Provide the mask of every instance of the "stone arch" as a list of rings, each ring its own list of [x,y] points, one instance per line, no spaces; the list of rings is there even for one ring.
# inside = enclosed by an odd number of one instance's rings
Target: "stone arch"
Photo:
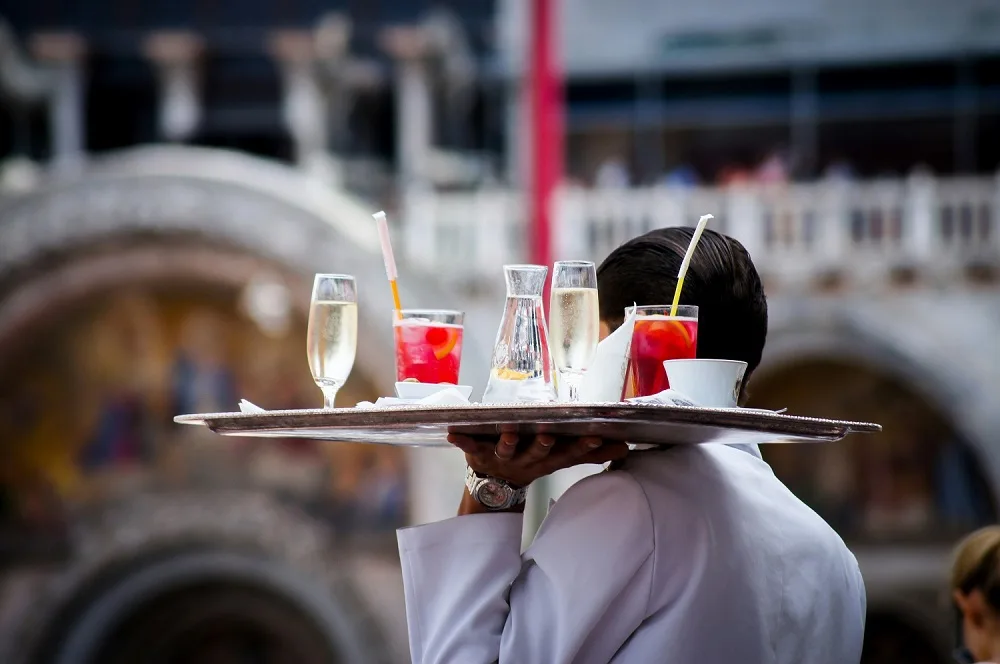
[[[359,323],[365,331],[359,338],[357,366],[386,394],[391,388],[393,371],[392,334],[388,314],[392,305],[370,211],[360,202],[286,166],[234,152],[201,148],[159,146],[138,148],[103,158],[74,178],[52,181],[37,190],[0,203],[0,300],[11,297],[36,266],[103,241],[127,236],[190,240],[242,252],[285,267],[307,281],[314,272],[345,272],[357,276],[360,294]],[[428,306],[456,306],[462,300],[423,275],[409,274],[399,283],[404,302],[421,302]],[[470,338],[463,352],[474,384],[485,381],[487,351]],[[0,314],[10,316],[10,302],[5,303]]]
[[[1000,311],[1000,293],[951,293],[930,292],[879,296],[804,300],[772,298],[769,337],[762,362],[749,387],[788,367],[817,359],[837,360],[870,367],[905,384],[940,409],[964,441],[973,448],[982,465],[982,472],[995,493],[1000,485],[1000,445],[996,445],[996,432],[1000,430],[1000,414],[992,387],[1000,383]]]

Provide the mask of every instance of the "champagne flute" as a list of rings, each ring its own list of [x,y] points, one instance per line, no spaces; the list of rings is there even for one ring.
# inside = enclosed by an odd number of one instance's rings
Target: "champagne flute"
[[[314,282],[307,331],[307,355],[313,379],[324,395],[324,408],[331,409],[335,407],[334,402],[337,393],[347,380],[355,361],[357,338],[357,300],[354,276],[338,274],[316,274]]]
[[[554,265],[550,305],[550,332],[551,348],[555,366],[568,388],[569,402],[579,402],[579,387],[585,372],[591,365],[596,355],[599,335],[599,306],[595,263],[587,261],[557,261]]]

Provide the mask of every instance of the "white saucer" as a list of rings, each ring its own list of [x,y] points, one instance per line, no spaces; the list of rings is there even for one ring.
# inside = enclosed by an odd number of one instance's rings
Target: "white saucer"
[[[431,395],[446,389],[451,388],[457,389],[464,399],[468,400],[472,392],[472,386],[459,385],[455,385],[447,383],[431,384],[412,382],[395,382],[396,395],[401,399],[416,400],[425,398]]]

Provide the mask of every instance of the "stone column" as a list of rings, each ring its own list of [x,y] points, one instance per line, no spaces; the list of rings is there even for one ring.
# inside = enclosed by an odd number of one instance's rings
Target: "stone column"
[[[36,58],[50,67],[54,74],[54,88],[49,107],[53,165],[58,169],[77,169],[83,164],[85,145],[83,60],[86,52],[85,43],[79,35],[67,32],[36,33],[31,42],[31,50]]]
[[[936,193],[936,180],[926,173],[915,172],[908,177],[906,184],[906,205],[904,213],[904,241],[907,248],[907,257],[915,267],[932,272],[936,270],[941,271],[943,262],[939,258],[943,243],[938,230],[937,220],[939,207]]]
[[[203,49],[202,41],[193,33],[164,31],[152,34],[143,45],[143,51],[156,68],[159,80],[159,97],[158,121],[160,134],[166,141],[181,142],[189,140],[194,136],[202,120],[202,103],[200,85],[200,59]]]
[[[353,63],[349,55],[351,31],[351,23],[347,16],[334,12],[321,17],[314,31],[316,55],[321,66],[326,90],[325,96],[330,150],[334,152],[342,152],[346,149],[348,119],[355,100],[355,96],[351,78],[351,67]]]
[[[429,37],[424,29],[410,26],[386,28],[380,36],[380,44],[392,57],[395,63],[394,73],[396,128],[397,183],[399,202],[399,216],[403,224],[403,248],[405,255],[416,261],[424,260],[434,252],[433,217],[426,212],[434,206],[433,189],[428,172],[433,138],[433,115],[429,61],[431,50]]]
[[[427,36],[420,27],[394,27],[385,29],[380,38],[381,45],[395,60],[395,77],[397,162],[400,181],[404,189],[426,180],[429,155],[432,144],[433,114],[428,66],[429,44]]]
[[[314,36],[308,31],[287,30],[275,32],[269,41],[270,53],[278,60],[283,82],[283,113],[285,122],[294,144],[294,155],[297,164],[306,170],[322,176],[328,165],[328,142],[326,101],[319,85],[316,67],[316,51]]]

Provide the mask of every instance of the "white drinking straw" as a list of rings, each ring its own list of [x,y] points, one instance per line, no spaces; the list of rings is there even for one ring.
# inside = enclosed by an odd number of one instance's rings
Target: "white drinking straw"
[[[694,252],[697,245],[709,220],[714,218],[712,214],[707,214],[700,217],[699,221],[696,227],[679,269],[677,277],[677,284],[674,295],[670,312],[670,316],[675,316],[683,286],[685,276]]]
[[[401,311],[401,305],[399,296],[397,283],[398,275],[390,240],[386,215],[384,211],[379,211],[372,216],[376,220],[387,278],[389,281],[395,309],[398,316]]]

